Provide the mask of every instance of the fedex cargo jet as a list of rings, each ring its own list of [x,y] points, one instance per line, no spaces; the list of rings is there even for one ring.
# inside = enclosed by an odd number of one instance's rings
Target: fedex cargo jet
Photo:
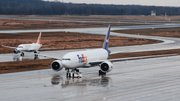
[[[59,71],[63,69],[64,67],[67,71],[67,77],[78,77],[83,75],[80,73],[78,68],[86,68],[95,66],[99,65],[100,67],[99,73],[100,75],[104,75],[109,72],[113,69],[113,64],[110,62],[115,60],[113,59],[108,59],[111,53],[110,50],[108,50],[109,43],[110,31],[111,26],[109,24],[108,32],[105,38],[105,39],[104,43],[103,48],[99,49],[95,49],[89,50],[84,51],[70,52],[64,55],[62,58],[40,54],[38,54],[45,57],[49,57],[51,58],[58,59],[51,63],[51,68],[55,71]],[[71,70],[73,71],[70,71]]]
[[[105,38],[105,40],[102,48],[98,49],[87,50],[85,51],[70,52],[64,55],[62,58],[40,54],[39,55],[46,57],[48,57],[53,58],[58,60],[54,60],[51,64],[51,68],[55,71],[61,71],[64,67],[66,71],[67,69],[67,73],[66,76],[69,77],[81,77],[82,75],[79,71],[78,67],[79,68],[87,68],[95,66],[100,66],[99,75],[106,75],[106,73],[110,72],[113,68],[113,64],[111,63],[119,60],[123,61],[124,60],[140,58],[144,58],[142,57],[136,57],[128,58],[112,59],[108,59],[108,57],[112,54],[116,54],[111,52],[108,48],[109,44],[110,30],[111,26],[109,24],[108,32]],[[149,57],[154,57],[152,56],[148,56]],[[146,56],[144,56],[144,57],[148,57]]]

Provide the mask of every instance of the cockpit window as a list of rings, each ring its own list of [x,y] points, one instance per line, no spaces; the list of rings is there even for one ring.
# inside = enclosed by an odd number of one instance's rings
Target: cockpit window
[[[61,60],[70,60],[68,61],[72,60],[69,58],[64,58]]]
[[[23,46],[18,46],[18,48],[23,48]]]

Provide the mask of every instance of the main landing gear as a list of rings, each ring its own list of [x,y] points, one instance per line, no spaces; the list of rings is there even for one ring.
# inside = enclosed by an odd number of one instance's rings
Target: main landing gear
[[[24,56],[24,55],[23,51],[20,56]]]
[[[99,76],[105,76],[107,74],[105,73],[100,70],[99,71]]]
[[[65,69],[67,70],[66,77],[69,78],[81,78],[82,77],[82,73],[78,71],[80,70],[79,69],[75,69],[70,72],[69,70],[71,69]]]
[[[38,54],[41,52],[37,51],[34,51],[34,59],[38,59]]]
[[[38,54],[36,52],[34,55],[34,60],[39,59],[38,56]],[[23,57],[24,57],[25,53],[24,55],[24,52],[21,52],[20,56]]]

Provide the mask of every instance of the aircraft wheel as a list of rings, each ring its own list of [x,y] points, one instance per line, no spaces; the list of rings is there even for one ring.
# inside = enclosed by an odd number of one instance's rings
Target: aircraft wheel
[[[99,71],[99,76],[104,75],[106,75],[106,73],[105,73],[100,70]]]
[[[69,77],[69,73],[66,73],[66,77],[68,78]]]
[[[99,75],[101,75],[101,70],[99,70]]]
[[[69,77],[71,77],[71,73],[69,73]]]
[[[21,56],[24,56],[24,53],[22,51]]]

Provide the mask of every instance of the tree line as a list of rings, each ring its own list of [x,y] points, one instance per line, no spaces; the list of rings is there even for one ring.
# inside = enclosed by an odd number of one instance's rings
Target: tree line
[[[3,15],[66,15],[64,14],[73,15],[150,15],[152,10],[155,10],[157,15],[163,15],[166,13],[169,15],[180,15],[180,7],[172,7],[154,6],[150,6],[132,5],[119,5],[91,4],[79,4],[71,3],[53,2],[37,0],[0,0],[0,14]]]

